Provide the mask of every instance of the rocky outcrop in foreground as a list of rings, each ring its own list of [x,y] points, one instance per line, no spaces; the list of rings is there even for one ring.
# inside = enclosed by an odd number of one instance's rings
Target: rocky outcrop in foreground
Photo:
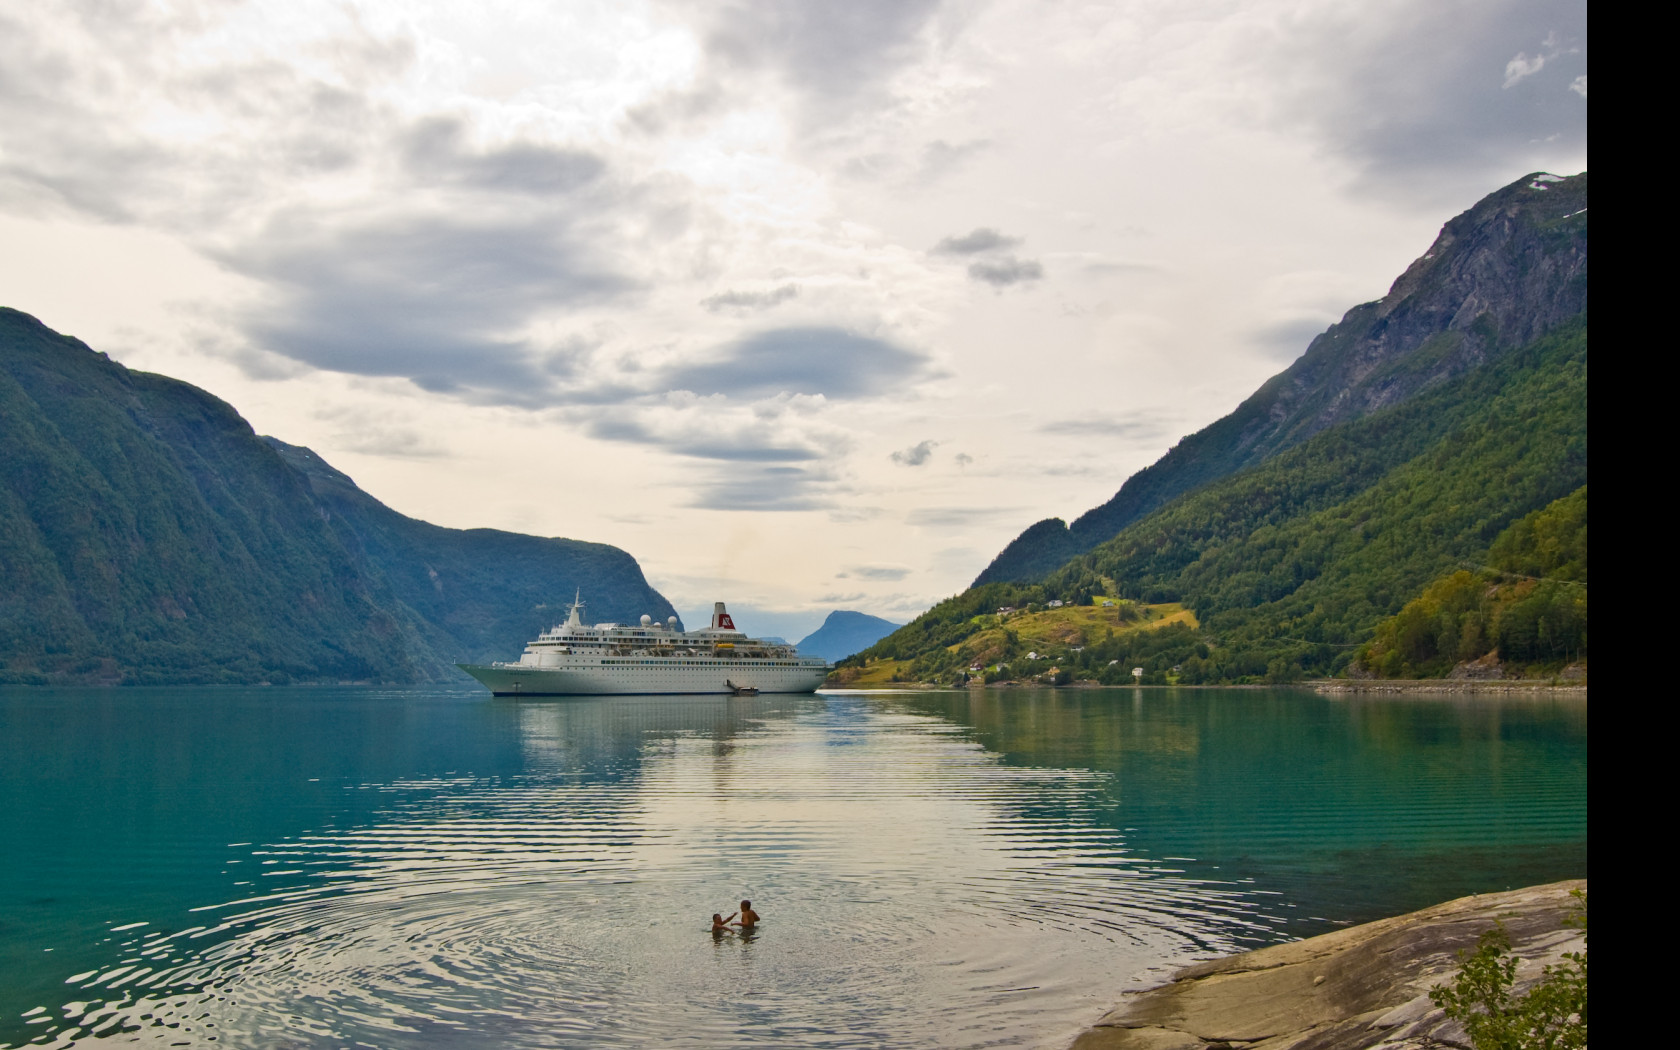
[[[1458,973],[1460,949],[1471,949],[1496,918],[1504,923],[1520,963],[1513,992],[1522,994],[1541,978],[1543,966],[1559,963],[1564,952],[1584,950],[1582,932],[1563,923],[1575,908],[1569,891],[1587,886],[1583,879],[1494,894],[1466,897],[1406,915],[1186,967],[1163,986],[1132,994],[1074,1042],[1071,1050],[1360,1050],[1423,1050],[1427,1047],[1469,1047],[1464,1030],[1432,1004],[1428,992]]]

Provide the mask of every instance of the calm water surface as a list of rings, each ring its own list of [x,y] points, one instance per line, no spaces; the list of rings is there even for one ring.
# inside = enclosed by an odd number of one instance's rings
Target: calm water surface
[[[103,1039],[162,1047],[1060,1046],[1129,987],[1196,957],[1288,939],[1470,893],[1587,874],[1587,703],[1559,698],[1332,700],[1296,690],[1029,690],[708,699],[497,700],[450,690],[0,690],[0,830],[9,858],[0,871],[0,1045],[79,1045]],[[748,896],[765,918],[757,936],[712,938],[707,919]]]

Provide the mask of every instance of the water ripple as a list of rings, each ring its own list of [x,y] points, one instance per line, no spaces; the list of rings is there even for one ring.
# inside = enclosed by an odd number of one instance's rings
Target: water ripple
[[[1279,938],[1290,903],[1234,873],[1223,877],[1194,856],[1148,856],[1114,820],[1114,773],[1009,765],[949,721],[849,698],[734,720],[720,736],[714,711],[691,727],[644,734],[636,751],[580,772],[579,751],[611,752],[551,704],[519,707],[528,772],[518,776],[453,776],[342,784],[342,791],[380,793],[378,819],[347,827],[322,826],[284,841],[228,847],[241,893],[195,907],[190,928],[122,927],[107,965],[68,978],[65,1004],[27,1020],[35,1044],[66,1046],[119,1035],[149,1045],[272,1047],[961,1046],[1054,1045],[1101,1010],[1115,991],[1193,956]],[[1347,801],[1312,797],[1310,778],[1297,778],[1307,800],[1276,820],[1238,809],[1197,813],[1202,840],[1313,842],[1349,821]],[[1422,798],[1387,811],[1383,834],[1399,841],[1450,821],[1447,803]],[[1574,791],[1573,779],[1531,783],[1508,803],[1514,819],[1544,825],[1554,795]],[[756,936],[711,936],[705,919],[749,896],[766,918]],[[1286,769],[1267,790],[1296,790]],[[660,717],[627,704],[616,718]],[[1381,787],[1350,774],[1349,793]]]

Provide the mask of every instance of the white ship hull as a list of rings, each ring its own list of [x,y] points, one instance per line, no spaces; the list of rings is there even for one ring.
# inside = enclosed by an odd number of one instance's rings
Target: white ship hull
[[[790,666],[755,666],[743,660],[678,660],[630,658],[564,667],[537,667],[517,665],[457,665],[499,696],[729,694],[751,689],[763,693],[812,693],[826,680],[828,665],[807,659]]]

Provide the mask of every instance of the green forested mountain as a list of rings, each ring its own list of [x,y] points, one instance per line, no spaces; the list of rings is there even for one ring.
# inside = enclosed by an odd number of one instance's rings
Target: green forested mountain
[[[415,681],[453,677],[453,661],[511,656],[581,588],[602,620],[674,613],[628,554],[610,546],[484,530],[447,530],[405,517],[385,507],[307,450],[260,438],[229,405],[186,383],[125,368],[16,310],[0,312],[0,682],[78,681],[163,682]]]
[[[1347,335],[1348,319],[1312,343],[1316,375],[1340,376],[1352,386],[1338,394],[1334,382],[1300,383],[1307,370],[1293,366],[1228,417],[1182,444],[1152,468],[1184,489],[1126,520],[1096,543],[1025,580],[994,579],[943,603],[856,659],[912,661],[916,677],[941,678],[963,673],[976,660],[1010,663],[1012,673],[1037,673],[1053,661],[1064,673],[1129,682],[1131,660],[1153,680],[1211,681],[1280,680],[1344,670],[1384,622],[1462,564],[1493,564],[1493,547],[1508,527],[1587,484],[1587,368],[1585,176],[1563,182],[1526,181],[1494,195],[1451,225],[1382,303],[1357,308],[1348,317],[1404,314],[1405,299],[1429,287],[1431,269],[1454,244],[1476,243],[1474,294],[1466,294],[1447,329],[1429,336],[1417,328],[1410,348],[1372,366],[1371,326],[1360,339]],[[1183,602],[1197,622],[1141,634],[1121,622],[1031,662],[1012,645],[982,654],[969,640],[996,626],[996,608],[1062,601],[1083,604],[1104,596],[1146,603]],[[1240,442],[1220,438],[1244,429],[1274,446],[1258,460],[1189,484],[1188,462],[1238,462]],[[1444,673],[1453,664],[1415,647],[1399,658],[1368,652],[1378,672]],[[1579,305],[1571,316],[1523,315],[1512,303]],[[1520,660],[1561,661],[1565,647],[1530,645]],[[1578,587],[1580,601],[1546,623],[1579,613],[1579,655],[1584,654],[1585,587]],[[1292,404],[1318,407],[1293,415],[1275,408],[1290,388],[1301,391]],[[1579,196],[1547,198],[1560,186]],[[1479,642],[1451,647],[1455,658]],[[1502,240],[1477,224],[1506,230]]]
[[[1373,640],[1360,650],[1357,668],[1382,677],[1434,677],[1457,667],[1465,677],[1493,677],[1500,673],[1499,663],[1573,664],[1587,659],[1587,487],[1582,488],[1515,522],[1493,542],[1487,564],[1471,563],[1435,581],[1396,615],[1378,624]]]
[[[1532,174],[1496,192],[1447,223],[1428,252],[1411,265],[1382,300],[1357,306],[1310,344],[1303,355],[1224,418],[1187,437],[1154,464],[1127,479],[1114,497],[1066,526],[1058,517],[1037,522],[1010,543],[974,582],[1032,582],[1115,535],[1121,529],[1196,488],[1258,464],[1332,426],[1395,405],[1524,345],[1583,312],[1587,306],[1587,174],[1566,178]]]

